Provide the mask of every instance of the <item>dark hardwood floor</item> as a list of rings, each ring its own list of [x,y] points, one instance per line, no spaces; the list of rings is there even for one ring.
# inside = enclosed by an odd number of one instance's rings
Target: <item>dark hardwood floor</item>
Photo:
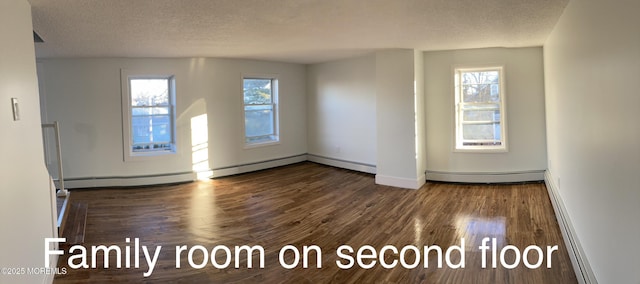
[[[56,276],[55,283],[98,282],[271,283],[577,283],[544,184],[540,183],[500,185],[480,185],[429,183],[418,191],[374,185],[374,176],[310,163],[301,163],[293,165],[242,175],[178,185],[117,189],[73,190],[71,200],[88,202],[85,243],[89,266],[92,258],[91,246],[116,245],[122,248],[121,268],[116,268],[117,260],[113,251],[110,255],[109,266],[105,270],[101,252],[97,257],[96,268],[73,269],[68,266],[69,256],[75,256],[72,263],[79,264],[78,251],[65,253],[59,260],[58,267],[66,267],[68,274]],[[482,253],[479,247],[484,237],[495,238],[498,246],[497,258],[505,245],[514,245],[522,252],[527,246],[536,245],[544,251],[540,268],[530,269],[520,259],[520,265],[512,269],[503,268],[497,260],[498,268],[491,268],[492,250]],[[387,264],[397,263],[395,268],[384,268],[378,259],[365,259],[363,264],[377,263],[370,269],[359,268],[357,261],[351,269],[340,269],[335,261],[347,264],[348,260],[337,255],[336,250],[341,245],[350,245],[356,252],[342,251],[354,258],[360,246],[371,245],[378,253],[386,245],[394,245],[399,251],[386,250],[383,260]],[[284,269],[279,262],[279,249],[290,244],[298,247],[316,245],[321,249],[322,268],[316,268],[315,254],[311,253],[310,268]],[[399,250],[411,244],[422,252],[424,246],[442,247],[443,267],[438,269],[438,255],[434,252],[428,255],[428,269],[421,260],[417,268],[408,269],[401,266]],[[144,255],[140,250],[139,268],[125,268],[125,247],[130,246],[130,254],[134,254],[134,238],[139,238],[140,245],[147,245],[152,257],[157,246],[162,246],[152,274],[148,277],[142,276],[149,268]],[[210,256],[205,260],[201,248],[193,249],[191,262],[197,266],[207,261],[203,269],[192,268],[188,260],[189,250],[197,245],[207,248],[209,255],[214,247],[227,246],[231,251],[229,267],[225,269],[214,268]],[[240,254],[239,268],[235,268],[235,246],[263,246],[265,258],[264,268],[259,268],[259,255],[252,257],[253,268],[247,268],[246,254]],[[460,245],[464,237],[465,268],[450,268],[445,258],[447,248]],[[224,250],[219,249],[213,260],[222,266],[227,260]],[[180,268],[176,268],[176,246],[188,246],[181,254]],[[536,264],[539,256],[534,248],[528,251],[528,263]],[[417,255],[407,248],[403,261],[411,265]],[[462,262],[460,252],[451,250],[451,266]],[[514,263],[516,255],[512,249],[504,255],[506,265]],[[288,264],[294,260],[294,253],[288,252],[284,258]],[[559,248],[546,258],[547,245]],[[487,268],[481,268],[483,255],[487,255]],[[426,257],[421,253],[420,260]]]

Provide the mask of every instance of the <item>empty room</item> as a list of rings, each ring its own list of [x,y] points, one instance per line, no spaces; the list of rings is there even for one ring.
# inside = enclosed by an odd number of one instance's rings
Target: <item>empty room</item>
[[[640,74],[640,2],[633,0],[448,0],[255,1],[161,0],[3,0],[0,4],[0,129],[2,136],[2,187],[0,191],[4,249],[0,257],[0,283],[175,283],[640,283],[640,146],[638,78]]]

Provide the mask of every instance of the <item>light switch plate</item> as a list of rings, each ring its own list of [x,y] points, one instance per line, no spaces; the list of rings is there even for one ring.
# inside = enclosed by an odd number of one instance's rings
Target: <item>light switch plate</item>
[[[13,118],[15,122],[16,121],[20,120],[19,107],[18,102],[18,98],[11,98],[13,114]]]

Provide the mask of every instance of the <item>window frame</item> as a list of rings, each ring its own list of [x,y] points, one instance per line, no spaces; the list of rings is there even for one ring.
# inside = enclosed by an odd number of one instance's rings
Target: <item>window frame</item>
[[[506,99],[505,66],[501,65],[491,64],[492,65],[472,66],[454,66],[453,71],[453,86],[454,102],[453,106],[454,110],[454,138],[453,152],[497,153],[508,152],[508,143],[507,118]],[[500,118],[498,122],[500,126],[500,145],[464,145],[463,134],[463,125],[465,124],[463,106],[470,103],[464,103],[461,84],[461,74],[469,72],[482,72],[484,71],[498,71],[499,96],[498,109],[500,114]],[[491,102],[479,103],[480,104],[496,104]]]
[[[242,103],[242,135],[244,143],[244,148],[248,149],[265,146],[280,144],[279,109],[279,79],[277,75],[269,74],[243,74],[241,79],[242,97],[241,99]],[[248,141],[248,137],[246,134],[247,125],[246,127],[246,106],[263,106],[266,105],[270,105],[273,114],[272,118],[273,130],[271,134],[262,136],[268,138],[264,140],[252,141]],[[252,80],[250,79],[261,80],[271,80],[271,103],[269,104],[245,104],[244,97],[244,84],[245,80]]]
[[[131,161],[135,161],[152,159],[169,155],[176,154],[177,150],[176,127],[176,76],[170,73],[142,72],[121,69],[121,77],[122,113],[123,155],[124,162]],[[131,103],[131,80],[138,79],[162,79],[168,81],[168,112],[170,127],[170,148],[165,150],[133,151],[134,142],[133,141],[133,129],[132,120],[134,116],[132,113],[134,107]]]

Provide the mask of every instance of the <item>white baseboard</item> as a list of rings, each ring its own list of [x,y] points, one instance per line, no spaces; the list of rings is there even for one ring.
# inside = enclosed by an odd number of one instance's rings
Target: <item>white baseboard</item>
[[[300,162],[303,162],[307,160],[307,155],[305,154],[298,155],[289,157],[257,162],[246,164],[214,169],[211,170],[211,177],[214,178],[239,174],[245,173],[277,167],[283,166]]]
[[[333,158],[315,155],[313,154],[307,154],[307,160],[313,162],[330,166],[347,169],[362,172],[373,174],[376,174],[376,166],[357,162],[349,161]]]
[[[538,171],[514,172],[488,173],[465,173],[449,172],[427,171],[426,175],[426,179],[436,181],[451,182],[474,183],[500,183],[517,182],[536,181],[540,181],[544,179],[544,170]]]
[[[579,283],[582,284],[597,284],[597,281],[580,243],[572,224],[562,199],[559,193],[558,188],[554,181],[552,174],[547,170],[544,175],[544,179],[557,220],[575,273]]]
[[[166,184],[186,182],[190,182],[195,180],[195,176],[193,172],[185,172],[183,173],[173,173],[143,176],[131,176],[109,177],[74,178],[69,179],[65,179],[64,183],[66,188],[82,188],[105,187],[117,187],[140,186],[149,185]]]
[[[375,179],[375,183],[377,184],[396,187],[402,188],[413,189],[419,189],[427,182],[424,175],[415,179],[394,177],[376,174]]]

